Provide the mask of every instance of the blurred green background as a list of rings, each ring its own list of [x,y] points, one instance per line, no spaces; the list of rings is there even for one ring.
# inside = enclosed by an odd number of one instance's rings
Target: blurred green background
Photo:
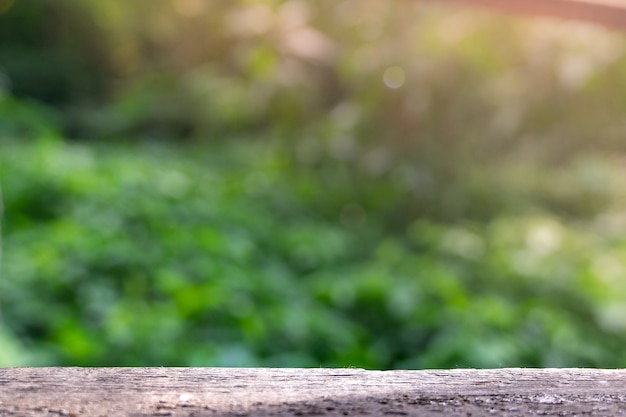
[[[419,1],[331,0],[0,0],[0,174],[4,202],[2,275],[0,279],[0,366],[36,365],[231,366],[351,366],[377,369],[534,366],[625,367],[626,361],[626,36],[582,23],[511,17],[473,9]]]

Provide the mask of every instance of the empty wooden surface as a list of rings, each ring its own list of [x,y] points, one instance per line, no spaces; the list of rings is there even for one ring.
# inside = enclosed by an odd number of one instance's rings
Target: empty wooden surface
[[[445,370],[439,371],[368,371],[355,369],[178,368],[0,368],[0,416],[261,416],[393,416],[514,416],[531,415],[554,416],[614,416],[626,413],[626,370],[556,369]]]
[[[490,8],[514,14],[539,15],[570,19],[598,24],[607,27],[626,31],[626,2],[622,0],[433,0],[433,2],[456,3]]]

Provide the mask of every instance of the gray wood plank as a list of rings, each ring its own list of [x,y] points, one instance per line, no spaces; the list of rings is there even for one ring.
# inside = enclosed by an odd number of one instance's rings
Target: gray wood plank
[[[342,416],[346,415],[469,416],[573,415],[610,416],[626,413],[626,370],[567,369],[426,370],[422,371],[369,371],[358,369],[192,368],[71,368],[0,368],[0,416],[197,416]]]

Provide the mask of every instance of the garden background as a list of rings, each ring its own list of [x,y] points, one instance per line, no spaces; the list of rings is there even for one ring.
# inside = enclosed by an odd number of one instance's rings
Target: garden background
[[[4,204],[0,299],[0,365],[265,366],[350,366],[376,369],[535,366],[624,367],[626,362],[626,35],[590,25],[547,18],[517,18],[434,1],[316,0],[0,0],[0,175]]]

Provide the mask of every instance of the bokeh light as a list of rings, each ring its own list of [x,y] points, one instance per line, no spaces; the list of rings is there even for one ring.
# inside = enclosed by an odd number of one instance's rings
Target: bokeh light
[[[405,82],[405,72],[403,68],[399,66],[392,66],[387,68],[386,68],[383,74],[383,78],[384,84],[388,87],[392,89],[396,89],[402,87]]]

